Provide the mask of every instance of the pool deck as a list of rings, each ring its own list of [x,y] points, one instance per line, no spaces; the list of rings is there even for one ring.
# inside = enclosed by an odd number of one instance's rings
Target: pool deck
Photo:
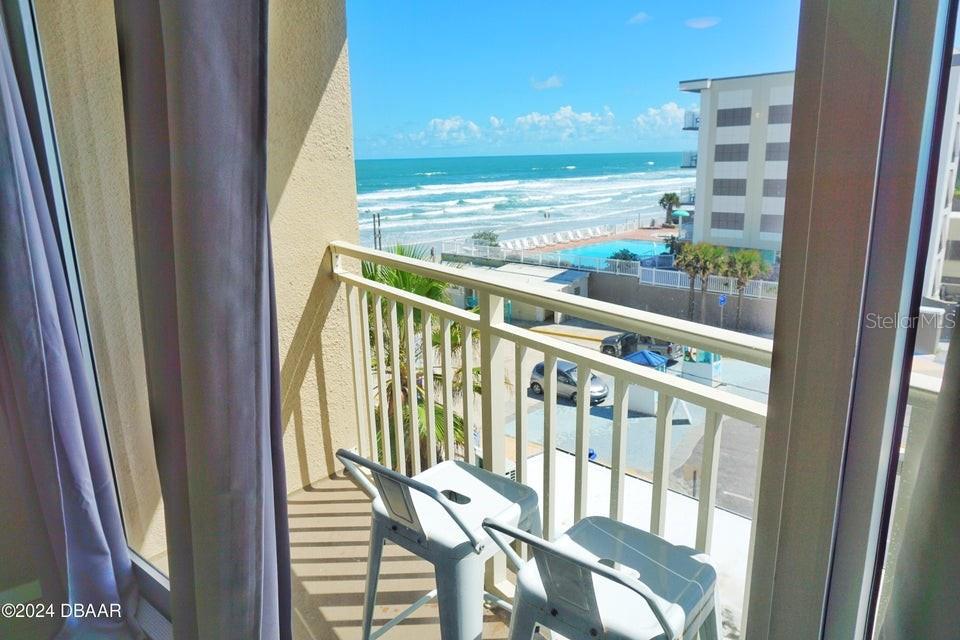
[[[679,228],[669,228],[655,227],[653,228],[643,228],[618,234],[614,234],[563,243],[559,243],[543,246],[528,251],[532,253],[548,253],[596,244],[621,240],[637,240],[659,242],[664,242],[668,236],[678,236]]]

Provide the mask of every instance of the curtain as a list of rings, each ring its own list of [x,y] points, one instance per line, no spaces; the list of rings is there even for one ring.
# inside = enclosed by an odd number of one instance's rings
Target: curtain
[[[116,0],[116,6],[125,110],[134,233],[151,417],[165,511],[175,638],[290,638],[290,568],[279,403],[279,372],[266,189],[266,1],[262,0],[204,1]]]
[[[908,506],[901,546],[897,554],[892,580],[890,600],[882,619],[878,621],[879,638],[886,640],[905,638],[960,638],[960,511],[960,331],[955,330],[951,338],[942,384],[933,420],[922,448],[918,475]]]
[[[4,477],[15,477],[15,486],[2,487],[19,505],[18,513],[27,513],[17,546],[0,549],[0,563],[14,563],[8,554],[30,554],[40,578],[43,600],[55,605],[56,618],[61,618],[61,605],[121,606],[119,617],[64,617],[58,638],[140,638],[135,621],[137,597],[103,430],[90,371],[83,357],[62,258],[15,74],[6,25],[0,14],[0,444],[12,469],[4,469]],[[3,513],[2,527],[10,526],[9,513]]]

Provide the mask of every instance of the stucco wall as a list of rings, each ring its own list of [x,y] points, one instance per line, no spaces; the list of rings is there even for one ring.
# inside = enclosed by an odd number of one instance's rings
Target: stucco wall
[[[348,334],[342,293],[330,277],[329,260],[323,260],[329,240],[358,238],[344,6],[340,0],[287,0],[271,3],[270,15],[268,185],[275,267],[288,485],[291,492],[332,472],[335,447],[353,444],[356,432],[348,354]],[[113,1],[90,0],[80,3],[36,0],[43,53],[95,351],[130,546],[150,558],[164,551],[163,519],[148,412],[132,240],[126,149]]]
[[[149,416],[134,260],[122,98],[113,3],[107,0],[72,3],[55,0],[37,0],[35,4],[47,79],[67,193],[69,209],[83,285],[108,430],[129,544],[148,559],[165,551],[164,521]]]
[[[689,295],[687,289],[677,289],[641,284],[636,277],[597,272],[590,274],[590,298],[679,318],[686,318]],[[777,300],[749,298],[745,297],[743,302],[741,331],[772,337]],[[707,324],[720,327],[720,307],[718,303],[719,294],[707,293]],[[736,295],[730,294],[723,313],[723,328],[734,329],[736,313]],[[699,320],[700,306],[700,290],[696,294],[695,320]]]

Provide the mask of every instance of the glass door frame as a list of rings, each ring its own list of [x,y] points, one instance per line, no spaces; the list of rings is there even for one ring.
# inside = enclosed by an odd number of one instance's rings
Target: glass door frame
[[[889,489],[905,407],[916,328],[898,322],[892,330],[867,329],[869,317],[917,317],[936,174],[942,106],[955,11],[951,0],[806,0],[801,9],[780,290],[776,322],[768,413],[758,503],[746,638],[869,638],[890,508]]]

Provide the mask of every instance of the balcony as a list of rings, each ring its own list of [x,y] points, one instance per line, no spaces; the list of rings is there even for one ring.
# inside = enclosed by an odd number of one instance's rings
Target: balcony
[[[683,189],[679,194],[681,206],[692,206],[696,204],[695,195],[696,197],[696,191],[693,187],[688,187]],[[694,166],[696,166],[696,161],[694,158]]]
[[[699,112],[695,111],[685,111],[684,115],[683,130],[688,131],[696,131],[700,129],[701,118]]]
[[[682,154],[680,166],[682,168],[697,168],[697,160],[698,156],[697,152],[684,151]]]
[[[725,629],[740,633],[746,614],[755,536],[754,525],[767,410],[765,394],[736,393],[602,354],[598,349],[504,322],[504,301],[519,301],[622,330],[636,331],[725,356],[730,365],[763,377],[769,373],[772,341],[567,294],[520,287],[509,282],[477,278],[468,271],[339,242],[331,243],[335,279],[345,288],[352,362],[342,373],[356,400],[356,449],[404,473],[415,473],[443,459],[461,459],[499,473],[510,473],[539,492],[545,537],[554,538],[585,515],[607,515],[711,554],[717,565]],[[363,594],[369,515],[368,498],[342,477],[333,477],[291,494],[289,505],[297,608],[305,613],[301,622],[321,637],[353,638],[358,630]],[[398,548],[388,549],[374,626],[384,623],[434,587],[430,567]],[[575,401],[558,401],[552,376],[545,376],[543,397],[531,395],[526,388],[531,368],[544,360],[548,369],[560,359],[576,362],[579,371],[595,372],[609,384],[611,400],[592,408],[580,392]],[[357,260],[475,290],[479,307],[468,311],[361,277],[355,272]],[[394,638],[439,636],[436,604],[431,602],[393,630]],[[913,384],[909,400],[915,416],[928,416],[936,400],[935,384]],[[488,610],[484,637],[506,637],[507,616]],[[656,394],[656,408],[648,414],[632,410],[633,393],[640,388]],[[509,573],[496,564],[488,577],[489,586],[509,590]],[[732,473],[747,479],[739,496],[729,490],[719,491]],[[457,436],[437,426],[460,421],[463,427]],[[600,442],[609,434],[610,448],[604,452]],[[682,481],[692,473],[692,486]]]

